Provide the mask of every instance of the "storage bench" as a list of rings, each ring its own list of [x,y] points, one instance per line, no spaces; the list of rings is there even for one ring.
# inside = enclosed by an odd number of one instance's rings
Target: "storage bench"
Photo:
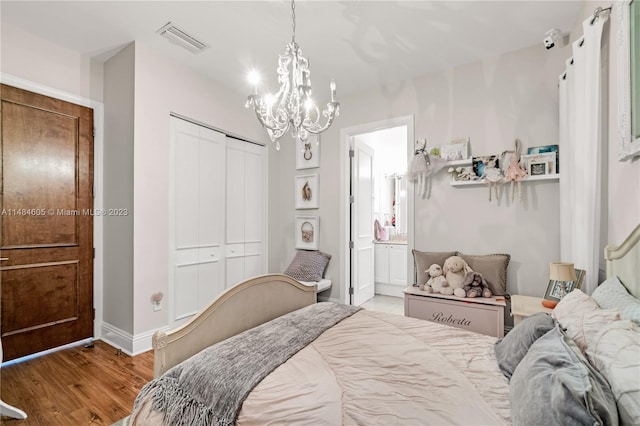
[[[504,337],[504,310],[506,303],[503,296],[487,298],[480,297],[476,298],[461,298],[441,294],[429,293],[413,286],[404,289],[404,316],[422,319],[448,325],[491,336],[498,337]]]

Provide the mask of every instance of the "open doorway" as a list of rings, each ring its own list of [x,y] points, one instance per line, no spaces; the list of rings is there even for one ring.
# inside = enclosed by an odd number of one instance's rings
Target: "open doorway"
[[[413,246],[413,192],[408,191],[405,174],[413,146],[413,116],[407,116],[343,129],[342,134],[342,149],[348,160],[343,162],[343,191],[348,202],[342,204],[342,229],[341,236],[347,248],[343,255],[344,262],[341,271],[345,280],[345,303],[360,305],[372,299],[376,294],[400,298],[413,270],[408,254]]]

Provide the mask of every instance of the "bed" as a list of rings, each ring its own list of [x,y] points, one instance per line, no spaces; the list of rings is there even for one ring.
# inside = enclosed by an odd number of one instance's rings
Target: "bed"
[[[284,275],[275,274],[252,278],[227,290],[187,323],[173,331],[157,333],[152,340],[155,351],[154,380],[145,386],[136,400],[131,422],[138,425],[183,424],[255,425],[272,424],[417,424],[530,424],[527,415],[536,415],[537,404],[514,395],[514,386],[536,380],[517,372],[507,375],[496,356],[496,338],[425,321],[330,303],[316,303],[316,290]],[[640,297],[640,225],[622,244],[605,248],[608,277],[618,277],[635,300]],[[617,423],[618,415],[615,402],[594,415],[602,419],[595,424]],[[512,413],[513,407],[533,406],[533,414]],[[553,330],[567,341],[566,328],[556,324]],[[619,399],[615,389],[602,397],[609,402]],[[536,363],[525,351],[521,364]],[[545,340],[539,337],[529,344],[533,349]],[[520,325],[504,338],[519,334]],[[522,391],[528,397],[536,397],[537,392]],[[640,394],[626,394],[633,399]]]

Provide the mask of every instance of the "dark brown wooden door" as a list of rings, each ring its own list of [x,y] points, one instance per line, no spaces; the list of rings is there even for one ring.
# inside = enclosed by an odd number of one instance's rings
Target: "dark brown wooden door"
[[[1,212],[0,243],[1,328],[2,341],[5,361],[87,338],[93,336],[93,111],[88,108],[1,84],[1,181],[0,208]]]

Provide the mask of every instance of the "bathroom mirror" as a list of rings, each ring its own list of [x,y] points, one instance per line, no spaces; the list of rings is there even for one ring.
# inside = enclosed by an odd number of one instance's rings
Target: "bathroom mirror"
[[[640,14],[640,0],[625,0],[618,3],[617,19],[618,23],[617,43],[618,71],[618,104],[619,160],[625,161],[640,155]]]

